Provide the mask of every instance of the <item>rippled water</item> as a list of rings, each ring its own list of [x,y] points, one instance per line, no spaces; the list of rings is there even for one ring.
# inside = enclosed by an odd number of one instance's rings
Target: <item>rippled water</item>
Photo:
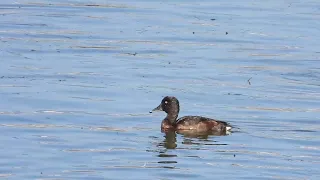
[[[318,1],[236,1],[107,1],[92,0],[88,1],[3,0],[0,4],[0,130],[0,177],[7,179],[181,179],[189,178],[210,179],[219,178],[240,179],[319,179],[320,155],[320,63],[320,37],[320,7]],[[160,123],[165,113],[147,113],[158,105],[165,94],[179,97],[182,115],[201,115],[226,121],[235,126],[234,132],[227,136],[204,136],[194,137],[172,133],[160,133]]]

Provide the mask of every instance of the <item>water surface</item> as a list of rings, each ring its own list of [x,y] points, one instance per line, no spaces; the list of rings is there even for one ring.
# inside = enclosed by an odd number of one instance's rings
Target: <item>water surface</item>
[[[319,3],[315,1],[240,1],[205,1],[201,2],[187,1],[99,1],[67,1],[25,0],[11,1],[5,0],[0,2],[0,100],[0,143],[0,177],[7,179],[181,179],[189,178],[208,179],[216,178],[247,179],[319,179],[320,151],[320,117],[320,74]],[[236,127],[233,133],[227,136],[207,136],[193,137],[172,133],[165,134],[160,132],[160,123],[165,113],[147,113],[159,104],[165,95],[174,95],[180,99],[181,115],[201,115],[227,121]]]

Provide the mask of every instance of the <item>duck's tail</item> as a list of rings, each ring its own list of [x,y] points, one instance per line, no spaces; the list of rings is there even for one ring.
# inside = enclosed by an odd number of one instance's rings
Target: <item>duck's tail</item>
[[[226,127],[226,131],[231,131],[232,127],[233,126],[227,125]]]
[[[231,131],[231,129],[233,133],[235,130],[237,130],[235,131],[240,130],[240,128],[236,126],[232,125],[231,126],[228,122],[226,125],[226,131],[232,132]]]

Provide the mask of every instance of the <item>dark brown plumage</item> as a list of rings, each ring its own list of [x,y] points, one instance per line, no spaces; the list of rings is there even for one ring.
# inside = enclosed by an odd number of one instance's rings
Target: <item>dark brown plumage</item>
[[[162,121],[161,126],[161,130],[165,132],[172,130],[174,130],[178,132],[184,132],[188,133],[192,132],[197,133],[208,133],[218,135],[222,135],[226,134],[227,131],[231,129],[231,127],[228,123],[204,117],[198,116],[185,116],[178,119],[177,119],[179,112],[180,108],[178,99],[172,96],[167,96],[162,99],[162,100],[160,105],[152,110],[153,111],[165,111],[167,114],[166,118]]]

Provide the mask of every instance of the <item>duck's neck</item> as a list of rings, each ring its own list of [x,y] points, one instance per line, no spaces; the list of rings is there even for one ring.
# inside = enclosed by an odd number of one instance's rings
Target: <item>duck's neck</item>
[[[178,114],[173,114],[169,113],[171,114],[167,114],[166,118],[164,119],[170,122],[171,124],[175,124],[178,116]]]

